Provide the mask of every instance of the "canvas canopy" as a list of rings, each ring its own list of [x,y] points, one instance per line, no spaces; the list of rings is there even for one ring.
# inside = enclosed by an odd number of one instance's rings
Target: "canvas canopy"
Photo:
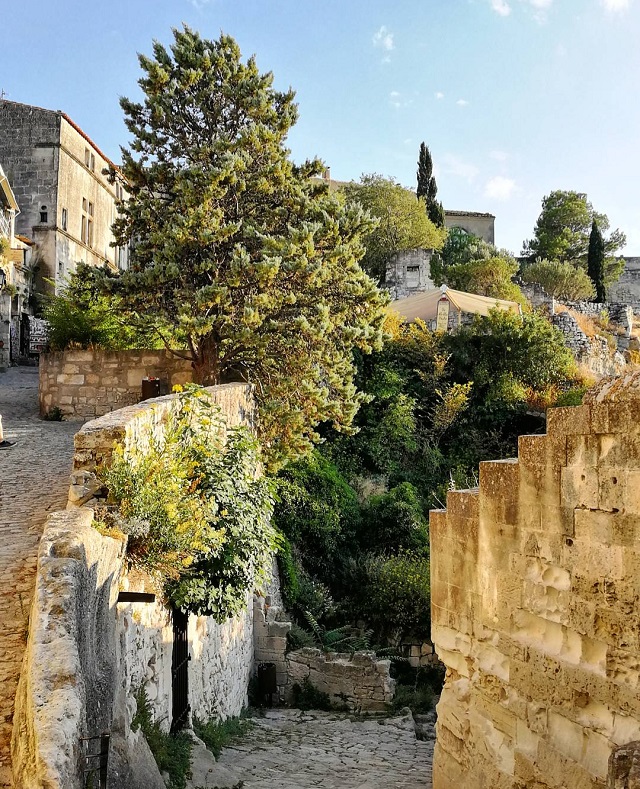
[[[420,319],[426,322],[435,320],[437,316],[438,303],[442,297],[449,300],[452,309],[464,313],[471,313],[486,316],[490,310],[496,308],[518,314],[522,312],[519,304],[515,302],[463,292],[444,287],[440,289],[431,290],[391,302],[390,307],[408,321]]]

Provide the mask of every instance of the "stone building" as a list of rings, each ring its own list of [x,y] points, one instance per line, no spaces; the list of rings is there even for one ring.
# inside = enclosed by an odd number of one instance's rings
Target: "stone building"
[[[625,256],[624,260],[625,264],[624,269],[619,279],[608,288],[607,295],[609,301],[614,302],[619,302],[633,306],[637,312],[640,307],[640,257],[629,257]]]
[[[445,227],[448,229],[456,228],[481,238],[487,242],[493,244],[495,243],[495,216],[489,213],[445,210]]]
[[[0,103],[0,155],[21,210],[16,220],[16,233],[33,240],[37,291],[51,290],[45,280],[54,280],[56,292],[80,262],[95,266],[108,265],[115,269],[127,266],[127,250],[111,246],[114,239],[111,227],[117,212],[117,201],[123,197],[121,185],[110,185],[102,171],[112,163],[90,138],[64,113],[2,99]]]
[[[436,288],[430,273],[430,266],[433,250],[417,248],[418,249],[403,250],[396,253],[391,257],[387,265],[384,286],[389,292],[393,300],[404,298],[410,295]]]
[[[31,253],[31,246],[26,239],[22,239],[16,236],[15,231],[16,217],[19,213],[19,207],[9,181],[0,164],[0,370],[5,370],[11,363],[27,353],[29,300],[31,283],[29,266]]]

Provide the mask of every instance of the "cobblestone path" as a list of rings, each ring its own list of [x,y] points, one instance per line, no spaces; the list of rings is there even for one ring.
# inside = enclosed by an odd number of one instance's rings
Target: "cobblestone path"
[[[37,546],[47,514],[52,510],[65,509],[73,449],[73,436],[80,426],[76,423],[41,421],[38,417],[38,368],[17,367],[0,374],[0,407],[6,439],[18,442],[13,448],[0,452],[0,787],[10,787],[10,742],[14,699],[27,633],[29,611],[33,588]]]
[[[319,787],[326,789],[432,789],[432,771],[433,741],[418,741],[415,736],[413,721],[410,715],[380,720],[351,720],[348,716],[319,712],[301,712],[297,710],[270,710],[265,717],[254,719],[254,728],[237,744],[223,750],[219,760],[205,769],[195,764],[191,785],[199,787],[231,787],[243,780],[244,789],[308,789]]]

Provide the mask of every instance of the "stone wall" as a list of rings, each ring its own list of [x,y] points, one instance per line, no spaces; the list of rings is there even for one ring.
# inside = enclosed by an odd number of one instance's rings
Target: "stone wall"
[[[16,785],[28,789],[45,786],[51,789],[79,789],[84,786],[81,774],[81,738],[110,732],[109,785],[112,789],[160,789],[165,786],[141,734],[130,729],[135,710],[134,693],[144,686],[157,721],[168,730],[172,714],[172,662],[173,628],[172,614],[157,594],[155,602],[116,602],[119,591],[154,592],[152,580],[138,573],[123,574],[123,543],[100,535],[93,527],[93,506],[104,494],[93,472],[111,457],[114,442],[122,442],[126,451],[149,448],[152,436],[160,437],[177,397],[171,395],[124,408],[86,424],[75,437],[74,470],[67,511],[51,515],[41,544],[28,645],[17,699],[12,748]],[[212,618],[191,616],[188,623],[189,661],[189,700],[192,716],[223,718],[239,714],[247,701],[247,689],[254,661],[253,612],[248,593],[246,612],[219,625]],[[226,416],[228,425],[254,424],[254,409],[250,385],[231,384],[207,390]],[[276,599],[279,595],[275,579],[271,590]]]
[[[556,788],[605,789],[610,754],[617,748],[640,738],[640,697],[637,692],[640,661],[640,550],[640,372],[601,381],[580,407],[549,410],[547,435],[520,437],[518,459],[481,464],[479,490],[450,492],[446,510],[431,513],[432,638],[448,672],[439,706],[433,789]]]
[[[40,384],[39,388],[40,412],[44,415],[53,408],[59,408],[66,419],[71,420],[85,421],[138,402],[141,397],[141,382],[144,377],[160,378],[161,394],[167,394],[175,384],[183,384],[193,380],[193,370],[189,361],[177,357],[165,350],[132,350],[111,352],[98,350],[72,350],[40,355]]]
[[[562,332],[565,344],[572,352],[578,362],[599,377],[620,373],[626,366],[625,358],[615,347],[611,348],[607,339],[598,335],[590,337],[581,329],[573,315],[565,310],[551,316],[551,323]]]
[[[294,684],[302,684],[306,678],[319,690],[329,695],[331,703],[337,706],[346,706],[351,712],[384,711],[388,709],[395,690],[395,680],[390,678],[390,661],[377,659],[374,652],[339,653],[327,652],[312,648],[306,648],[287,654],[288,677],[287,698],[291,698]]]
[[[431,277],[430,266],[433,250],[417,248],[394,253],[388,263],[386,270],[384,287],[388,290],[393,300],[403,298],[432,289],[436,287]]]

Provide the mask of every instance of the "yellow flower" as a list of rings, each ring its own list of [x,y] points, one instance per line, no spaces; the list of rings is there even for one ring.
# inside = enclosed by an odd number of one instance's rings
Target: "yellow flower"
[[[183,385],[177,384],[173,386],[172,391],[175,393],[179,393],[184,391]]]

